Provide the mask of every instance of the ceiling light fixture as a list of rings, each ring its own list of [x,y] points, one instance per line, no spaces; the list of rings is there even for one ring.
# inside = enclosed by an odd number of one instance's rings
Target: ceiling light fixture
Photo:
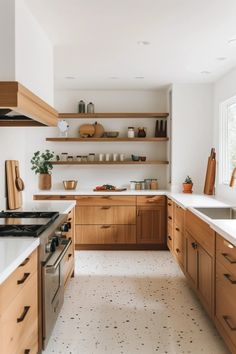
[[[145,46],[150,45],[150,42],[145,40],[141,40],[137,42],[138,45]]]
[[[108,78],[114,80],[116,80],[120,78],[116,76],[112,76]]]
[[[211,74],[211,72],[206,70],[201,71],[201,74],[205,74],[206,75]]]
[[[224,61],[228,58],[226,57],[217,57],[217,60],[220,61]]]
[[[72,80],[76,78],[73,76],[66,76],[65,79]]]
[[[136,76],[135,79],[144,79],[144,77],[142,76]]]

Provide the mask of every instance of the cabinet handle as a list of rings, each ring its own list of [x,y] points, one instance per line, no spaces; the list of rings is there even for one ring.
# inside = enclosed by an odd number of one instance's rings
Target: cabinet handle
[[[103,229],[107,229],[111,227],[110,225],[104,225],[100,227]]]
[[[24,354],[30,354],[30,349],[25,349],[24,352]]]
[[[197,249],[198,245],[196,242],[192,242],[191,244],[193,249]]]
[[[167,217],[169,218],[167,219],[172,220],[172,217],[170,216]]]
[[[26,306],[25,305],[24,310],[22,314],[18,319],[17,317],[17,323],[23,322],[30,308],[30,306]]]
[[[232,258],[231,257],[230,255],[226,253],[222,253],[222,255],[229,263],[234,264],[236,263],[236,260]]]
[[[110,199],[112,197],[110,196],[102,196],[102,199]]]
[[[180,230],[180,229],[176,227],[175,230],[179,232]]]
[[[180,253],[180,251],[177,247],[176,249],[176,252],[179,253]]]
[[[230,317],[225,315],[224,314],[223,318],[227,325],[230,329],[232,331],[236,331],[236,327],[232,326],[230,322]]]
[[[168,206],[172,206],[172,204],[170,203],[168,203]]]
[[[100,208],[103,210],[107,210],[111,208],[110,206],[104,206]]]
[[[71,220],[72,222],[72,218],[68,218],[69,223]]]
[[[72,256],[71,252],[69,255],[68,253],[68,261]]]
[[[29,277],[30,273],[24,273],[23,277],[21,278],[23,279],[17,280],[17,284],[19,285],[24,283],[28,277]]]
[[[171,236],[168,235],[168,239],[171,240],[172,240]]]
[[[229,280],[231,284],[236,284],[236,280],[233,280],[230,274],[224,274],[224,277],[228,280]]]
[[[66,196],[62,195],[58,198],[62,199],[66,199]]]
[[[30,258],[29,257],[27,258],[21,263],[19,267],[23,267],[24,266],[29,262]]]

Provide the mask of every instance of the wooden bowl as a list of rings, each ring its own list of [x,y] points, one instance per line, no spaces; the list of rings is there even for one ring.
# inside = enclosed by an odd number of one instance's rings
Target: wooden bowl
[[[74,180],[66,180],[68,181],[63,181],[64,189],[67,190],[75,190],[77,186],[78,181]]]

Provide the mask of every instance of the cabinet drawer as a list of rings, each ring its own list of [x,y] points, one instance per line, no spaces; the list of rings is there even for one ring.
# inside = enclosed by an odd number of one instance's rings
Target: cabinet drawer
[[[103,206],[88,206],[76,207],[76,224],[84,224],[82,225],[88,224],[92,225],[101,224],[136,224],[136,206],[115,206],[105,205]]]
[[[32,275],[36,272],[38,259],[37,258],[37,250],[35,250],[30,256],[26,258],[24,262],[5,280],[3,284],[0,285],[0,315],[4,311],[11,302],[17,295],[31,280]]]
[[[219,262],[223,265],[236,277],[236,247],[224,239],[224,238],[217,234],[216,237],[216,258],[218,262]]]
[[[64,285],[66,285],[68,278],[72,273],[74,269],[74,257],[73,244],[71,244],[64,257],[63,266],[64,281]]]
[[[172,223],[168,222],[167,227],[167,244],[169,249],[172,250],[173,248],[173,227]]]
[[[179,228],[182,231],[180,232],[184,232],[184,222],[185,210],[175,203],[174,204],[174,220],[175,226]]]
[[[183,266],[184,264],[184,237],[182,233],[176,229],[174,229],[174,236],[173,245],[174,253],[179,263]]]
[[[174,215],[173,210],[173,202],[172,200],[168,198],[167,201],[167,211],[168,219],[171,220],[173,219],[173,213]]]
[[[149,205],[153,204],[160,205],[165,205],[166,199],[166,197],[164,196],[152,196],[146,195],[148,196],[137,196],[137,204],[140,205]]]
[[[105,195],[101,196],[76,196],[75,198],[77,202],[77,206],[84,205],[90,206],[105,205],[105,206],[110,205],[136,205],[136,197],[134,196],[116,196]]]
[[[217,262],[216,289],[216,316],[221,325],[224,329],[226,333],[236,347],[236,305],[235,301],[236,295],[236,284],[232,284],[229,280],[224,274],[232,276],[231,281],[236,279],[221,265]]]
[[[38,338],[38,317],[37,294],[37,273],[35,272],[34,274],[22,290],[18,294],[11,303],[11,305],[7,308],[5,310],[1,316],[0,325],[1,338],[0,347],[0,354],[18,354],[22,344],[27,343],[28,338]]]
[[[191,212],[187,210],[186,213],[185,224],[186,229],[195,239],[210,255],[214,255],[215,249],[215,232],[211,229],[207,223],[201,220],[201,219]]]
[[[136,243],[136,225],[76,225],[76,244],[109,244],[130,243]]]

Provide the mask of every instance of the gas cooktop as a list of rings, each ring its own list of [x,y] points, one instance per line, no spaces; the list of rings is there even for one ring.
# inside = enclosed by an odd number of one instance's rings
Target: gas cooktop
[[[22,236],[37,237],[52,224],[53,221],[59,216],[59,212],[39,212],[35,211],[31,212],[20,212],[22,211],[17,212],[0,212],[0,237],[11,236],[15,236],[19,237]]]

